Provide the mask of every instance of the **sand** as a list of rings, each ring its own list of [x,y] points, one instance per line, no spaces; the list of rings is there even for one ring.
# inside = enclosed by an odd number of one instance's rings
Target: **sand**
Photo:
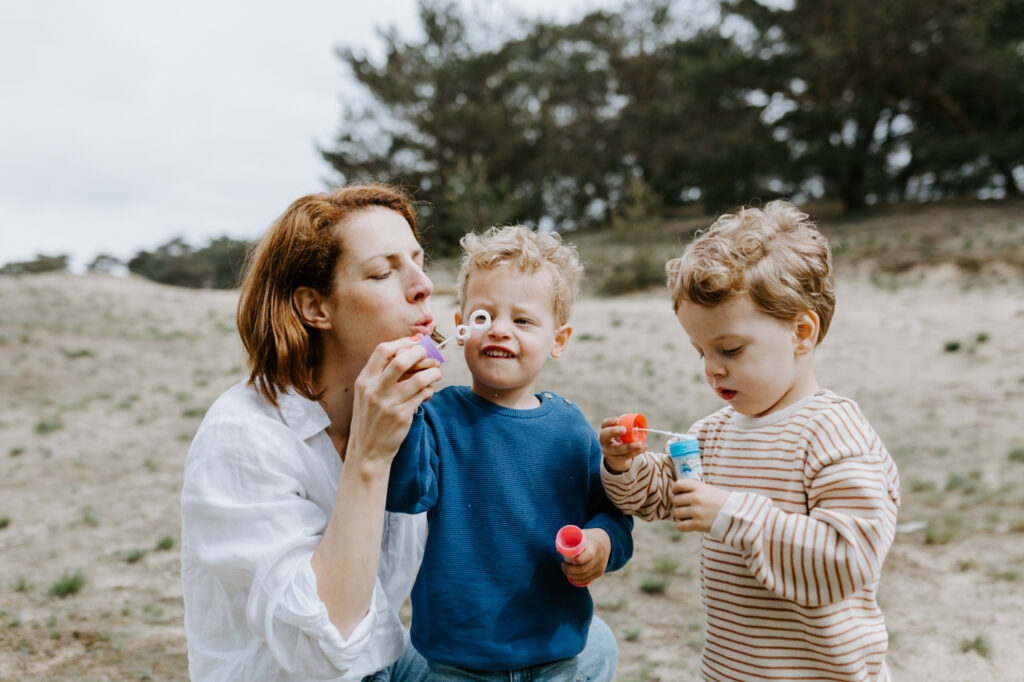
[[[134,277],[41,275],[0,281],[0,680],[186,680],[187,675],[178,556],[179,496],[185,452],[204,411],[218,394],[243,377],[243,363],[232,319],[237,293],[166,288]],[[910,531],[899,534],[885,565],[880,596],[891,637],[889,664],[900,680],[1024,680],[1024,358],[1024,282],[1016,271],[969,278],[951,266],[938,266],[900,278],[882,279],[852,269],[840,274],[838,314],[817,358],[820,383],[859,402],[899,464],[904,502],[899,521]],[[574,310],[575,333],[566,356],[547,368],[540,386],[575,399],[595,426],[605,416],[642,410],[653,427],[679,431],[720,404],[702,380],[698,359],[677,327],[663,291],[611,299],[586,298]],[[593,584],[597,612],[612,625],[620,644],[619,680],[693,680],[703,634],[696,537],[677,533],[671,523],[636,523],[636,555],[626,568]],[[465,382],[465,368],[456,351],[450,353],[445,383]],[[434,304],[443,328],[451,330],[452,298],[440,292]],[[76,573],[85,582],[65,597],[53,593],[73,585]]]

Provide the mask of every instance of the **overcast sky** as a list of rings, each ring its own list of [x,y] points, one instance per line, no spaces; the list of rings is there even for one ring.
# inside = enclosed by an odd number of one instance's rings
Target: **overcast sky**
[[[295,0],[289,3],[260,0],[0,0],[0,264],[69,252],[77,271],[101,252],[124,258],[181,236],[197,247],[220,235],[256,239],[295,197],[325,188],[333,173],[316,151],[317,145],[329,146],[339,130],[342,92],[355,92],[334,48],[351,44],[379,55],[382,44],[375,29],[394,26],[407,38],[419,35],[416,0]],[[588,8],[617,5],[603,0],[519,0],[514,4],[533,15],[562,19],[578,16]]]

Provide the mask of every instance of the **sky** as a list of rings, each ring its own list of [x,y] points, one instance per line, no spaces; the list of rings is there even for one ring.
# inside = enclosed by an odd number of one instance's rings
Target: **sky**
[[[379,57],[384,47],[377,30],[393,27],[405,38],[419,36],[417,0],[295,0],[286,3],[263,0],[0,0],[0,264],[69,253],[73,270],[80,271],[101,252],[124,260],[180,236],[197,248],[220,236],[255,240],[296,197],[325,189],[336,178],[317,150],[330,147],[340,130],[343,98],[360,96],[335,50],[348,45]],[[517,0],[516,6],[529,15],[562,20],[581,16],[587,9],[618,6],[614,1]],[[494,11],[500,11],[500,1],[466,0]]]

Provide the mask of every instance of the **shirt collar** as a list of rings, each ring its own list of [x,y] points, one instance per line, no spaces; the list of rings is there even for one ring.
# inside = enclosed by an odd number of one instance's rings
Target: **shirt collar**
[[[326,429],[332,422],[321,405],[298,394],[293,388],[289,388],[287,392],[280,393],[278,399],[280,413],[286,425],[298,435],[300,439],[305,440]]]

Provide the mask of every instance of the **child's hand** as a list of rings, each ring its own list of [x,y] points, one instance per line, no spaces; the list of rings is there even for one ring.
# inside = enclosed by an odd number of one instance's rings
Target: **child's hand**
[[[672,485],[673,499],[673,518],[676,522],[677,529],[682,532],[693,531],[708,532],[721,508],[725,503],[730,491],[715,486],[690,479],[679,479]]]
[[[586,585],[604,574],[610,557],[611,545],[610,537],[605,530],[598,528],[582,530],[587,540],[586,549],[580,554],[575,557],[565,557],[562,566],[563,574],[573,583],[580,586]]]
[[[620,426],[618,417],[611,417],[603,420],[599,434],[599,440],[604,458],[605,464],[610,470],[621,473],[629,470],[631,460],[644,451],[645,447],[642,442],[622,443],[620,437],[626,433],[626,427]]]

